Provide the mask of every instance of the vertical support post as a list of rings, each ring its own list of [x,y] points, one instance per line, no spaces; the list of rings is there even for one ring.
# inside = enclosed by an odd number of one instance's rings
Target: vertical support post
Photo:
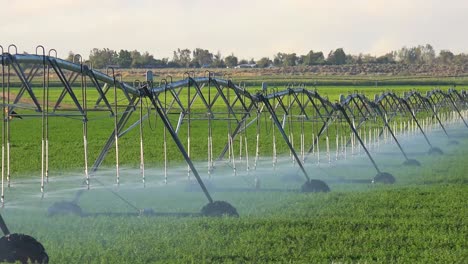
[[[187,94],[188,92],[187,101],[188,102],[187,109],[188,120],[187,125],[187,153],[189,158],[190,158],[191,152],[190,135],[191,137],[191,79],[189,75],[188,80],[188,89]],[[190,170],[190,166],[187,165],[187,177],[189,181],[190,179],[191,174]]]
[[[211,98],[211,72],[209,72],[208,91],[208,111],[207,116],[208,114],[208,139],[207,137],[208,148],[207,153],[208,151],[208,176],[211,180],[211,173],[213,166],[213,155],[212,148],[213,150],[212,141],[212,118],[213,118],[211,109],[212,105]]]
[[[7,100],[6,115],[5,120],[6,118],[6,142],[7,140],[6,149],[6,158],[7,162],[6,166],[7,170],[7,187],[10,188],[10,179],[11,181],[10,172],[10,134],[11,130],[10,125],[10,79],[11,73],[10,68],[10,64],[8,64],[7,71]]]
[[[272,155],[273,153],[273,158],[272,163],[273,161],[273,166],[274,170],[276,170],[277,160],[277,151],[276,140],[276,136],[275,129],[272,129],[272,136],[273,150],[271,151],[273,151]],[[273,122],[271,125],[273,126]]]
[[[338,140],[340,139],[338,133],[335,136],[335,148],[336,146],[335,153],[335,160],[338,160],[339,152],[340,151],[339,148],[340,150],[339,145],[340,141]]]
[[[248,137],[246,136],[244,137],[245,143],[245,149],[246,165],[246,171],[248,172],[250,171],[249,162],[248,144]],[[246,125],[244,129],[247,129]],[[246,122],[245,120],[244,122]]]
[[[235,158],[234,149],[234,145],[231,127],[231,114],[232,110],[231,106],[230,89],[231,88],[227,87],[227,97],[228,117],[228,138],[230,146],[232,159],[232,161],[231,159],[234,176],[238,175],[237,174]]]
[[[120,181],[119,160],[119,145],[118,141],[119,137],[118,120],[118,107],[117,88],[115,72],[114,68],[110,67],[112,71],[113,80],[114,100],[114,135],[115,139],[114,140],[115,144],[116,168],[116,182],[118,187],[120,185]]]
[[[4,58],[4,51],[3,46],[0,45],[1,55],[0,53],[1,58],[2,84],[2,134],[2,150],[1,156],[2,154],[1,161],[1,206],[3,209],[5,201],[4,191],[5,169],[5,145],[6,137],[5,139],[6,125],[6,119],[5,121],[6,116],[5,112],[6,112],[5,97],[6,97],[5,90],[5,84],[4,63],[5,63]]]
[[[43,199],[44,195],[45,184],[46,156],[45,148],[46,134],[46,112],[45,108],[47,100],[46,99],[47,95],[46,90],[46,79],[45,48],[40,45],[36,47],[36,55],[38,55],[38,49],[42,49],[43,65],[43,92],[41,118],[42,123],[41,124],[41,132],[42,136],[41,141],[41,184],[40,188],[41,192],[41,196]]]
[[[163,136],[164,144],[163,142],[164,154],[164,181],[166,185],[167,183],[168,178],[167,175],[168,162],[167,155],[167,130],[166,126],[163,126]],[[164,114],[167,115],[167,81],[165,81],[164,96]]]
[[[257,108],[256,125],[256,151],[254,163],[254,169],[256,170],[257,165],[259,158],[259,148],[260,130],[260,113],[258,109]]]
[[[331,164],[331,157],[330,153],[329,138],[328,134],[327,132],[326,141],[326,151],[327,153],[328,163]]]
[[[84,162],[84,168],[85,180],[88,191],[90,188],[90,179],[88,167],[88,139],[87,141],[88,133],[88,129],[87,120],[88,122],[87,113],[87,92],[86,75],[84,74],[84,70],[83,65],[82,56],[78,54],[76,54],[73,59],[74,62],[76,57],[79,57],[81,81],[82,104],[83,114],[82,120],[83,124],[82,128],[83,136],[83,140]]]
[[[140,141],[140,171],[142,179],[143,186],[145,187],[146,186],[145,175],[144,155],[143,133],[143,100],[141,94],[140,96],[140,113],[139,117],[140,121],[139,127]]]
[[[317,165],[320,165],[320,147],[319,136],[316,137],[317,154]]]

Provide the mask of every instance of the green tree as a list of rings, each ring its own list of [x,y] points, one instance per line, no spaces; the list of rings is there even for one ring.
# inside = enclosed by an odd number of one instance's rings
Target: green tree
[[[191,63],[191,51],[188,49],[178,49],[178,50],[173,52],[173,57],[172,62],[176,64],[180,67],[189,67]]]
[[[131,52],[131,56],[132,60],[131,67],[134,68],[138,68],[142,66],[143,64],[143,60],[140,52],[136,50],[132,51]]]
[[[435,52],[433,48],[430,44],[427,44],[423,46],[419,45],[415,47],[409,47],[411,48],[404,47],[398,51],[398,58],[401,62],[409,64],[419,63],[420,64],[429,64],[433,62],[435,58]]]
[[[324,64],[325,62],[323,52],[315,52],[312,50],[310,50],[308,54],[301,56],[302,58],[302,64],[307,65],[317,65]]]
[[[127,50],[120,50],[118,56],[118,63],[120,67],[124,68],[128,68],[130,67],[132,63],[132,59],[131,52]]]
[[[141,63],[140,67],[152,68],[156,66],[156,61],[153,55],[149,54],[149,52],[145,51],[141,56]]]
[[[452,63],[455,56],[454,55],[451,51],[447,50],[441,50],[439,54],[438,60],[439,58],[440,63],[447,64],[448,64]]]
[[[116,52],[107,48],[102,49],[94,48],[91,52],[89,58],[90,61],[93,65],[93,67],[98,68],[105,68],[106,66],[113,65],[117,65],[118,63],[117,58],[118,60],[118,56]]]
[[[213,61],[211,66],[217,68],[224,68],[226,67],[225,62],[222,57],[221,53],[218,51],[213,57]]]
[[[230,55],[226,57],[225,57],[224,61],[227,67],[231,68],[235,67],[238,63],[238,58],[232,54]]]
[[[192,53],[192,62],[194,66],[199,67],[206,66],[210,66],[213,62],[213,54],[208,51],[210,50],[205,50],[200,48],[196,48]]]
[[[462,54],[459,54],[455,55],[453,59],[453,63],[457,64],[458,65],[464,65],[468,64],[468,54],[460,53]]]
[[[425,46],[418,46],[419,50],[420,48],[421,54],[420,63],[432,64],[435,59],[435,52],[433,48],[430,44],[426,44]]]
[[[298,58],[295,52],[290,54],[285,54],[283,62],[283,66],[296,66]]]
[[[347,56],[342,48],[339,48],[334,51],[330,51],[330,52],[327,58],[327,62],[328,64],[337,65],[342,65],[346,63]]]
[[[284,60],[286,54],[284,53],[278,52],[275,56],[273,60],[273,63],[274,65],[280,67],[278,66],[283,66]]]
[[[394,54],[391,52],[387,53],[387,54],[377,57],[375,60],[376,63],[384,64],[391,63],[395,63]]]
[[[273,63],[268,57],[264,57],[262,58],[256,62],[257,66],[261,68],[265,68],[270,66]]]
[[[242,59],[239,61],[239,65],[244,64],[248,64],[248,61],[246,59]]]

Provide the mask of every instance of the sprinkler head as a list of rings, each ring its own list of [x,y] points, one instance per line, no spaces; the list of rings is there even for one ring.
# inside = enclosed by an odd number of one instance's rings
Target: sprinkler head
[[[440,148],[436,147],[433,147],[429,149],[428,154],[431,155],[442,155],[444,154],[442,150]]]
[[[314,179],[310,179],[312,180],[307,181],[303,184],[301,188],[301,192],[329,192],[330,190],[329,186],[324,182],[320,180]]]
[[[49,263],[49,258],[42,244],[32,237],[27,235],[13,233],[0,238],[0,262],[5,262],[14,263],[18,262],[23,263]]]
[[[206,204],[201,210],[201,214],[204,216],[216,217],[227,216],[231,216],[238,217],[239,215],[235,207],[234,207],[230,204],[228,202],[222,201],[214,201],[214,202]]]
[[[48,210],[48,216],[63,215],[72,215],[83,216],[83,213],[81,208],[77,203],[68,201],[58,201],[60,202],[56,202],[49,207]]]
[[[403,165],[410,166],[421,166],[420,162],[414,159],[407,159],[403,164]]]
[[[372,183],[378,183],[391,184],[395,183],[395,179],[393,175],[389,173],[385,172],[381,172],[376,175],[372,181]]]

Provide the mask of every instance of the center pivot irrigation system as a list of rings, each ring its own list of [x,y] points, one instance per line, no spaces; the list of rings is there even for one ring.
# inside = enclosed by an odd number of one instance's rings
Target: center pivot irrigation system
[[[125,83],[111,66],[105,73],[95,70],[77,54],[74,62],[59,59],[55,50],[46,51],[41,45],[36,48],[36,54],[17,54],[17,47],[11,44],[6,51],[1,46],[2,103],[3,107],[1,204],[5,203],[4,189],[10,187],[10,175],[11,123],[14,118],[41,118],[41,179],[40,190],[43,195],[49,176],[49,117],[73,117],[82,121],[85,188],[89,189],[92,181],[102,185],[100,181],[92,176],[100,167],[109,151],[115,151],[115,168],[116,184],[120,185],[119,139],[135,128],[139,128],[141,181],[145,184],[145,164],[143,128],[144,120],[150,119],[150,111],[144,111],[144,102],[163,123],[164,178],[167,183],[168,155],[166,136],[172,140],[187,164],[187,176],[189,180],[193,176],[209,202],[201,211],[202,215],[212,216],[227,215],[238,215],[236,209],[227,202],[214,200],[211,195],[191,157],[191,150],[201,143],[192,141],[192,122],[202,122],[206,123],[207,165],[206,173],[210,178],[218,163],[225,162],[232,168],[234,176],[238,173],[240,159],[255,178],[254,188],[260,188],[260,181],[254,172],[260,160],[260,143],[268,136],[272,147],[272,166],[277,166],[281,143],[289,154],[291,162],[298,166],[299,172],[306,180],[301,189],[305,192],[331,191],[325,182],[311,177],[305,166],[307,162],[320,162],[320,147],[325,147],[328,163],[332,160],[331,148],[336,150],[336,160],[340,155],[346,157],[347,149],[351,147],[351,154],[364,151],[377,173],[368,183],[395,183],[394,175],[380,169],[369,150],[371,144],[379,144],[379,140],[393,139],[402,155],[405,165],[420,165],[416,159],[410,159],[397,138],[397,132],[418,130],[423,136],[429,147],[429,154],[442,154],[442,150],[432,144],[426,133],[430,126],[439,125],[452,143],[456,143],[445,129],[444,122],[454,121],[466,124],[467,106],[467,92],[453,89],[447,91],[433,90],[424,95],[414,90],[399,96],[392,92],[379,93],[373,100],[357,92],[340,96],[339,101],[333,102],[304,86],[290,85],[283,90],[267,88],[265,84],[261,90],[248,89],[242,84],[236,85],[228,78],[217,78],[214,73],[206,71],[204,77],[195,77],[194,72],[187,72],[182,80],[174,81],[168,75],[156,85],[152,72],[147,72],[145,82]],[[48,258],[42,245],[30,236],[10,233],[0,214],[0,226],[5,236],[0,239],[0,260],[11,261],[19,260],[47,262]],[[113,129],[91,168],[88,168],[88,122],[93,122],[89,117],[91,112],[107,112],[113,120]],[[224,122],[227,126],[224,146],[219,153],[214,153],[213,140],[214,122]],[[78,203],[82,190],[71,203],[64,201],[53,204],[48,214],[56,214],[66,210],[81,213]],[[255,142],[255,158],[249,160],[248,141]],[[51,88],[61,90],[60,96],[50,96]],[[87,99],[90,92],[99,95],[95,102]],[[119,194],[109,188],[112,193],[135,208]],[[139,114],[138,118],[131,118],[133,113]],[[152,213],[145,209],[141,213]],[[64,103],[67,97],[69,104]]]

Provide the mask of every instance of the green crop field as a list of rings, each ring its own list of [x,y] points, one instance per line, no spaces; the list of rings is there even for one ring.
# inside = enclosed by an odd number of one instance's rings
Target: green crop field
[[[304,194],[286,191],[288,184],[276,185],[284,189],[258,192],[214,192],[215,199],[227,200],[236,206],[241,216],[237,218],[211,218],[163,216],[156,217],[119,214],[133,211],[105,190],[92,190],[81,199],[80,206],[91,215],[87,217],[66,216],[46,217],[46,207],[51,198],[41,201],[38,195],[24,193],[11,197],[13,208],[7,208],[2,212],[12,231],[27,233],[37,238],[45,245],[53,263],[227,263],[252,262],[335,263],[339,262],[382,263],[394,262],[407,263],[463,263],[466,259],[468,206],[465,195],[467,191],[466,138],[461,145],[445,150],[447,155],[437,158],[429,156],[417,156],[424,166],[420,168],[406,168],[390,166],[399,183],[391,186],[331,183],[332,193]],[[151,207],[158,212],[197,212],[206,201],[200,192],[183,192],[183,186],[169,184],[165,187],[127,189],[123,186],[120,193],[140,206]],[[231,178],[213,182],[222,186],[242,185],[242,179]],[[360,165],[363,178],[373,173],[361,158],[354,161]],[[56,197],[64,187],[58,183],[48,183],[57,193],[52,192],[51,196]],[[331,168],[328,174],[343,173],[351,167]],[[68,191],[68,199],[72,199],[73,192]],[[15,203],[16,198],[24,203]]]
[[[245,157],[239,164],[237,176],[225,161],[219,162],[210,179],[206,173],[207,139],[207,120],[191,122],[192,156],[214,199],[227,201],[237,208],[240,218],[206,218],[198,214],[207,201],[202,192],[188,183],[186,165],[172,140],[168,138],[168,153],[170,168],[166,185],[163,173],[163,125],[152,110],[150,119],[144,121],[146,188],[141,184],[138,128],[134,129],[120,139],[121,186],[115,184],[115,151],[111,150],[102,167],[91,179],[91,189],[81,196],[79,204],[85,214],[81,217],[70,215],[49,217],[46,210],[54,201],[73,200],[77,191],[84,188],[82,117],[50,117],[49,138],[50,179],[43,200],[40,193],[41,118],[27,116],[36,113],[23,107],[16,112],[25,115],[23,119],[13,119],[11,123],[11,157],[12,185],[5,190],[6,204],[1,213],[12,232],[30,234],[44,245],[52,263],[396,263],[466,263],[468,259],[468,202],[466,198],[468,182],[466,157],[468,153],[468,129],[460,125],[449,125],[447,130],[459,140],[459,145],[450,145],[439,129],[428,134],[432,142],[443,149],[445,155],[431,156],[426,154],[428,147],[419,135],[398,135],[409,156],[421,161],[422,167],[407,167],[400,165],[404,160],[391,140],[374,151],[376,160],[382,170],[392,173],[397,181],[392,185],[371,184],[370,180],[376,173],[366,156],[349,154],[348,158],[319,164],[312,158],[305,166],[310,176],[325,181],[333,191],[326,193],[302,193],[298,191],[305,180],[292,162],[286,147],[278,137],[279,162],[277,167],[271,167],[272,124],[262,119],[261,157],[257,169],[246,171]],[[89,166],[95,160],[113,128],[113,118],[104,112],[89,112]],[[317,86],[318,92],[333,101],[340,95],[357,90],[368,95],[390,90],[400,93],[414,88],[422,92],[432,89],[431,85],[411,86]],[[228,128],[225,121],[214,121],[214,154],[219,153],[225,145]],[[112,193],[114,192],[137,207],[154,209],[155,214],[139,216],[137,211]],[[249,135],[247,152],[251,159],[255,154],[255,138]],[[185,145],[187,129],[184,123],[179,135]],[[259,191],[252,188],[255,176],[262,182]],[[60,89],[51,88],[52,98],[59,95]],[[98,96],[90,91],[88,99],[93,102]],[[195,105],[197,111],[204,112],[202,105]],[[137,111],[130,121],[139,119]],[[296,142],[299,124],[295,124]],[[332,134],[342,127],[332,127]],[[246,132],[253,136],[253,127]],[[63,103],[72,104],[68,97]],[[183,93],[180,100],[188,99]],[[247,89],[257,90],[258,86]]]
[[[49,118],[49,150],[50,162],[49,166],[51,173],[84,167],[82,118],[77,111],[71,112],[65,109],[75,108],[72,99],[67,95],[62,102],[62,110],[53,113]],[[41,114],[31,110],[30,105],[22,103],[16,110],[24,119],[14,119],[11,123],[11,167],[12,175],[16,177],[23,177],[25,172],[39,171],[41,167],[40,155],[41,151],[42,123]],[[144,100],[144,114],[148,113],[150,117],[144,121],[144,143],[146,163],[160,167],[164,159],[163,154],[163,124],[154,110],[150,110],[150,102]],[[88,130],[89,166],[95,160],[114,128],[114,119],[109,112],[104,111],[92,112],[88,113]],[[325,86],[316,89],[318,93],[333,102],[338,101],[340,94],[346,95],[356,91],[363,93],[372,98],[374,94],[384,91],[393,91],[400,95],[412,89],[417,90],[423,93],[434,88],[433,86],[385,86],[380,88],[361,86]],[[205,107],[200,100],[195,102],[191,110],[194,118],[191,122],[191,158],[195,160],[207,160],[207,120],[196,120],[197,115],[203,115],[207,113]],[[138,128],[135,128],[119,140],[119,144],[123,150],[118,154],[123,165],[138,166],[140,153],[139,137]],[[227,141],[227,134],[231,125],[231,132],[235,127],[235,123],[224,120],[216,120],[212,122],[213,132],[213,152],[216,156],[224,147]],[[259,123],[262,135],[269,135],[260,137],[260,154],[266,156],[271,155],[272,147],[271,133],[273,125],[269,119],[264,115]],[[172,163],[181,163],[183,159],[171,138],[167,134],[168,154],[168,160]],[[246,129],[248,150],[250,157],[255,155],[255,141],[256,125]],[[227,110],[220,100],[213,106],[213,112],[219,112],[219,116],[227,118]],[[300,136],[300,122],[289,124],[297,146]],[[92,88],[87,93],[87,104],[92,108],[98,97],[97,92]],[[187,120],[184,121],[178,134],[187,149]],[[62,88],[49,88],[50,104],[54,103],[62,91]],[[104,162],[105,167],[115,164],[115,154],[112,148]],[[338,131],[346,130],[346,125],[342,124],[338,126],[332,125],[329,129],[330,138]],[[317,122],[305,123],[305,129],[311,131],[317,131],[321,124]],[[278,152],[284,152],[288,150],[277,131]],[[171,121],[175,127],[179,116],[178,112],[169,115]],[[131,117],[129,125],[137,121],[139,117],[138,109]],[[181,102],[187,102],[187,92],[183,91],[180,95]],[[306,144],[310,145],[312,140],[311,134],[306,137]],[[261,87],[248,87],[249,92],[254,92]],[[325,146],[325,138],[323,136],[320,143],[323,150]],[[119,107],[118,114],[120,118],[125,107]],[[76,95],[80,103],[82,99],[80,90]],[[38,100],[42,103],[42,94],[37,92]],[[109,100],[114,97],[112,89],[108,95]],[[16,94],[18,90],[12,87],[11,94]],[[60,114],[71,114],[75,116],[64,117]],[[162,94],[159,99],[166,105]],[[235,139],[238,146],[240,138]],[[24,159],[28,159],[29,163],[24,163]],[[170,104],[170,96],[166,104]],[[450,87],[440,87],[446,90]],[[336,148],[332,143],[331,149]],[[206,98],[208,92],[204,90]],[[118,105],[127,103],[123,101]]]

